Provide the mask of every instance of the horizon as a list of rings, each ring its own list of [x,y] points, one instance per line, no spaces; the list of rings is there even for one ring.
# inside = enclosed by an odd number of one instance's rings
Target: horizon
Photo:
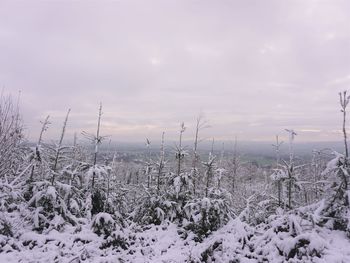
[[[122,153],[127,152],[151,151],[153,153],[157,153],[160,151],[161,141],[150,141],[150,148],[147,148],[146,143],[146,139],[143,141],[110,141],[107,139],[102,141],[100,148],[103,151],[107,150],[112,152],[114,151]],[[311,156],[314,151],[322,151],[326,150],[335,151],[340,153],[344,153],[344,143],[342,139],[337,140],[339,141],[309,141],[303,142],[297,141],[293,141],[293,151],[296,156]],[[237,140],[237,152],[244,155],[262,157],[275,157],[275,150],[273,146],[276,142],[274,141],[241,141]],[[215,143],[213,149],[215,154],[220,154],[223,149],[225,154],[230,154],[234,152],[234,140],[219,141],[218,140],[213,142]],[[200,142],[198,146],[198,151],[204,153],[210,152],[212,148],[212,139],[208,139]],[[179,142],[175,140],[165,140],[164,145],[166,153],[174,151],[175,147]],[[288,140],[280,140],[282,143],[280,150],[280,154],[283,156],[289,156],[289,144]],[[85,147],[91,147],[92,151],[95,145],[82,137],[78,138],[77,143]],[[194,140],[183,140],[182,144],[185,149],[190,152],[193,150],[193,146]],[[72,145],[74,142],[67,137],[64,141],[66,145]],[[31,145],[35,145],[37,141],[27,141]],[[44,139],[47,142],[54,141],[56,140]]]

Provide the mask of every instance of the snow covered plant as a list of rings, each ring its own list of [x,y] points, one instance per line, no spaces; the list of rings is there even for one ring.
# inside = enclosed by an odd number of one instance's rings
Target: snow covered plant
[[[133,214],[132,213],[134,221],[144,225],[154,224],[159,225],[165,222],[165,221],[169,221],[173,222],[178,218],[181,213],[181,206],[180,208],[175,200],[170,198],[172,197],[165,193],[162,193],[158,195],[154,195],[149,192],[145,189],[143,197],[140,200],[140,205],[137,206]]]
[[[276,138],[276,142],[273,146],[276,152],[276,167],[271,177],[272,180],[277,187],[277,192],[278,206],[283,207],[287,209],[293,209],[297,204],[297,193],[301,188],[299,181],[299,170],[304,166],[295,164],[293,147],[295,135],[297,135],[293,130],[285,129],[289,134],[289,161],[280,160],[279,152],[282,142],[279,142],[277,135]]]
[[[123,231],[124,226],[119,226],[116,222],[115,217],[108,213],[103,212],[96,214],[93,218],[91,225],[93,232],[98,235],[103,237],[104,239],[103,243],[101,244],[100,249],[104,249],[111,246],[116,247],[120,247],[126,250],[129,245]]]
[[[146,188],[143,189],[143,194],[137,207],[133,215],[134,221],[145,224],[160,224],[166,221],[181,223],[185,217],[184,214],[183,209],[187,201],[191,198],[192,194],[190,189],[191,183],[190,173],[184,170],[182,166],[184,159],[187,154],[186,150],[182,145],[182,137],[186,128],[183,122],[180,127],[179,143],[175,147],[175,172],[165,173],[164,170],[166,163],[164,153],[164,132],[162,136],[162,142],[159,161],[155,163],[155,170],[157,174],[157,187],[152,187],[148,183]]]
[[[200,134],[202,130],[210,127],[204,117],[202,113],[201,113],[197,116],[196,121],[195,136],[194,140],[192,156],[192,162],[190,174],[191,182],[192,180],[193,195],[196,195],[198,185],[200,184],[199,179],[201,178],[198,178],[199,174],[200,157],[198,152],[198,148],[199,144],[203,139],[201,139]]]
[[[0,179],[7,182],[15,177],[19,173],[19,170],[23,168],[22,165],[25,155],[23,143],[24,139],[23,130],[23,125],[19,110],[18,100],[15,106],[11,96],[6,96],[0,93]]]
[[[94,215],[100,212],[104,211],[105,204],[107,200],[106,195],[103,190],[108,188],[104,188],[105,180],[108,178],[110,167],[102,165],[95,165],[91,167],[90,168],[86,175],[87,178],[86,183],[87,181],[86,189],[88,189],[87,194],[89,197],[90,195],[92,205],[91,210],[92,215]],[[90,187],[92,180],[94,181],[94,188],[92,189]],[[92,191],[89,191],[90,188]]]
[[[344,155],[334,152],[334,159],[329,162],[324,172],[330,182],[330,183],[326,191],[326,196],[320,203],[321,206],[316,210],[317,214],[318,224],[327,226],[333,229],[347,231],[350,237],[350,232],[349,217],[350,213],[349,200],[350,194],[347,186],[348,182],[349,174],[349,168]]]
[[[102,212],[95,215],[92,221],[92,228],[94,232],[95,233],[99,235],[104,235],[108,236],[116,229],[116,225],[115,221],[109,213],[106,213]]]
[[[5,96],[0,92],[0,210],[4,211],[5,210],[14,208],[16,203],[22,199],[23,195],[22,191],[25,185],[24,179],[31,167],[30,161],[27,159],[28,149],[24,146],[23,123],[19,112],[18,101],[16,106],[10,96]]]
[[[166,185],[158,190],[158,188],[150,188],[142,187],[142,194],[139,199],[139,205],[137,205],[135,210],[132,214],[134,221],[143,224],[154,224],[158,225],[167,221],[181,223],[184,217],[183,208],[190,195],[189,189],[185,191],[184,185],[185,187],[184,180],[185,176],[182,174],[179,176],[173,173],[163,175],[166,182]]]
[[[349,178],[350,166],[347,142],[346,119],[346,109],[350,100],[350,96],[347,96],[347,92],[345,90],[343,93],[339,93],[341,109],[343,116],[343,131],[345,154],[333,153],[336,158],[329,162],[325,171],[324,171],[329,177],[331,182],[327,196],[323,202],[321,202],[322,206],[318,209],[321,217],[319,222],[321,225],[325,224],[329,227],[340,230],[346,230],[350,237],[350,222],[349,218],[350,212],[350,205]]]
[[[207,196],[188,201],[184,207],[184,211],[186,216],[187,222],[184,222],[185,229],[190,230],[197,235],[197,240],[201,240],[212,232],[218,229],[227,223],[232,216],[232,212],[230,208],[229,203],[230,196],[226,191],[217,189],[210,189]]]
[[[184,208],[187,203],[193,198],[189,188],[185,190],[185,186],[188,185],[189,176],[185,175],[178,176],[175,174],[171,173],[166,177],[169,177],[167,185],[158,192],[156,189],[151,189],[143,188],[143,193],[139,200],[139,204],[132,214],[135,221],[142,224],[154,224],[159,225],[166,221],[181,223],[185,217]]]
[[[238,217],[242,221],[247,223],[251,225],[257,225],[266,221],[269,216],[275,213],[278,208],[278,204],[276,198],[273,196],[269,195],[268,190],[266,189],[262,191],[254,193],[245,199],[245,206],[239,214]]]
[[[268,217],[268,223],[258,226],[258,231],[262,233],[262,235],[257,236],[254,241],[254,258],[258,259],[261,262],[285,262],[288,260],[296,260],[287,262],[319,262],[314,259],[320,258],[326,247],[326,242],[318,232],[319,231],[312,230],[312,222],[308,221],[301,217],[293,213],[287,213],[285,214],[279,214]]]
[[[28,207],[32,214],[34,230],[41,232],[45,230],[49,231],[52,229],[60,230],[64,224],[69,223],[76,226],[77,222],[76,217],[70,212],[68,207],[66,201],[62,195],[62,193],[66,192],[65,196],[69,195],[70,187],[66,188],[62,185],[60,190],[61,195],[56,187],[50,185],[49,181],[35,183],[33,191],[34,195],[28,202]]]
[[[176,169],[175,175],[173,178],[174,185],[176,188],[176,192],[181,193],[179,192],[186,191],[187,191],[189,187],[189,174],[184,171],[183,168],[183,163],[185,160],[185,158],[188,154],[185,147],[182,145],[182,141],[183,133],[185,132],[186,128],[183,122],[182,122],[180,126],[179,139],[179,143],[175,145],[175,150],[176,166],[175,171]]]

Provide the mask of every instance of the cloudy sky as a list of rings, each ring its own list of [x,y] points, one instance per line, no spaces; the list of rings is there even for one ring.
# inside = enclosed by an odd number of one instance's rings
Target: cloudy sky
[[[180,122],[185,121],[187,138],[192,138],[195,117],[202,111],[212,127],[203,131],[203,136],[225,139],[231,139],[236,135],[242,140],[272,140],[276,134],[285,134],[284,128],[294,128],[298,133],[298,141],[338,140],[341,117],[338,104],[338,91],[350,88],[350,2],[335,0],[254,1],[248,0],[169,0],[155,1],[151,0],[89,1],[12,1],[0,0],[0,84],[5,92],[15,95],[21,89],[21,106],[28,136],[34,139],[38,136],[41,119],[50,114],[52,123],[46,137],[58,137],[60,127],[67,109],[72,109],[68,126],[68,137],[74,132],[91,131],[95,128],[99,101],[103,103],[102,133],[111,135],[114,141],[141,141],[146,137],[158,139],[164,129],[168,138],[175,138]]]

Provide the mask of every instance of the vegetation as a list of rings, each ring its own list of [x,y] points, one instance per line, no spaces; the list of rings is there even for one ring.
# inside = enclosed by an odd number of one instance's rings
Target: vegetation
[[[199,153],[200,131],[208,126],[201,115],[196,119],[193,150],[188,150],[183,141],[183,134],[187,131],[184,122],[180,126],[178,142],[170,152],[165,149],[165,132],[161,137],[161,147],[157,156],[150,154],[151,142],[147,139],[147,153],[142,163],[135,160],[127,163],[117,159],[116,153],[112,151],[102,154],[99,147],[105,137],[100,135],[103,125],[102,103],[99,108],[97,134],[82,133],[94,146],[94,151],[90,152],[77,142],[76,137],[73,145],[65,145],[64,136],[69,123],[69,109],[66,116],[58,142],[48,143],[45,139],[45,132],[49,127],[49,116],[45,119],[35,147],[29,147],[24,135],[23,125],[18,106],[11,97],[0,97],[0,106],[0,251],[7,252],[20,251],[38,246],[37,236],[25,236],[26,232],[47,236],[54,231],[61,233],[72,231],[74,235],[88,231],[98,239],[100,250],[127,251],[128,256],[136,252],[135,244],[144,244],[144,239],[137,240],[137,233],[160,227],[164,230],[176,226],[178,236],[187,242],[201,243],[216,232],[218,236],[223,230],[228,235],[232,235],[236,242],[227,259],[237,263],[237,255],[262,262],[270,259],[266,249],[284,259],[310,260],[314,257],[321,257],[326,246],[314,244],[316,232],[311,232],[319,228],[344,231],[350,238],[349,205],[349,162],[346,125],[346,111],[350,98],[346,92],[339,94],[343,121],[344,154],[323,150],[315,151],[311,163],[306,163],[294,157],[293,144],[296,134],[293,130],[287,130],[289,137],[289,160],[284,160],[280,154],[281,143],[278,136],[273,146],[276,153],[276,165],[264,167],[241,161],[235,140],[233,153],[225,153],[224,146],[218,155],[214,150],[214,139],[212,149],[207,156]],[[206,245],[198,255],[188,254],[188,262],[212,262],[218,250],[224,251],[223,240]],[[93,237],[78,237],[72,242],[94,243]],[[92,256],[85,253],[78,256],[78,260]],[[142,246],[142,255],[147,256],[146,245]],[[20,246],[15,244],[17,240],[22,240]]]

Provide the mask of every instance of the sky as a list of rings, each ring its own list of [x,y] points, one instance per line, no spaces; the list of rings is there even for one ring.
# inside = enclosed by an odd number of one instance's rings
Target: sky
[[[0,86],[3,91],[14,96],[21,92],[21,108],[28,138],[35,140],[39,135],[42,120],[50,114],[51,126],[45,135],[47,139],[58,139],[65,114],[71,108],[67,129],[68,138],[83,131],[92,132],[96,129],[99,102],[103,104],[101,134],[110,135],[113,141],[142,141],[145,137],[159,141],[164,130],[166,139],[177,139],[181,121],[187,128],[184,135],[185,139],[193,138],[196,117],[201,113],[211,126],[201,131],[202,138],[214,137],[218,140],[232,140],[236,135],[240,140],[263,141],[273,140],[276,134],[286,136],[285,128],[294,129],[297,133],[296,141],[328,141],[341,140],[341,117],[338,92],[350,88],[350,0],[295,0],[291,1],[261,0],[171,0],[68,1],[48,0],[12,1],[0,0]]]

